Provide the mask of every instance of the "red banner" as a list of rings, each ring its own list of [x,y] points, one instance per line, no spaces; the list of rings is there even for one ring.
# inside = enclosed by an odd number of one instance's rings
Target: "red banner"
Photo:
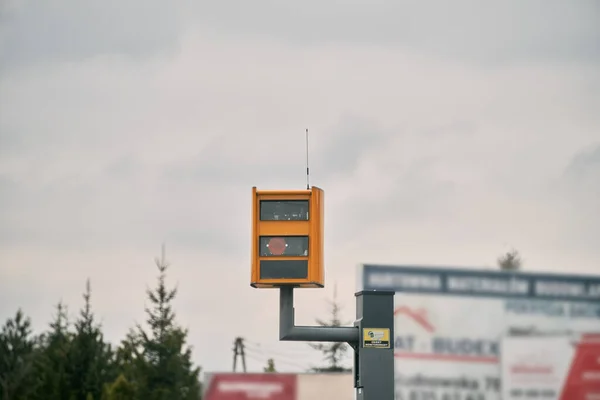
[[[600,399],[600,335],[585,335],[577,346],[575,357],[571,365],[571,368],[560,400],[591,400]]]
[[[296,375],[292,374],[267,373],[261,374],[246,374],[224,373],[211,375],[206,392],[205,400],[296,400]]]

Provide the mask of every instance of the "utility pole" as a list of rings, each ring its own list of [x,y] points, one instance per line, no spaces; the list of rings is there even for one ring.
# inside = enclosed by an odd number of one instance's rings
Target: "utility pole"
[[[234,346],[233,351],[234,352],[233,359],[233,372],[236,372],[238,355],[240,357],[241,357],[243,372],[246,373],[246,367],[245,350],[243,340],[243,338],[239,337],[237,337],[234,342]]]

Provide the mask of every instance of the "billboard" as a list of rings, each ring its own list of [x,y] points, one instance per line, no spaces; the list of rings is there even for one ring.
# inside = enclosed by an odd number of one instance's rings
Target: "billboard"
[[[501,368],[502,338],[510,332],[563,332],[567,329],[574,332],[600,332],[600,277],[505,272],[501,271],[407,266],[362,265],[362,287],[367,290],[395,290],[395,348],[396,400],[502,400]]]

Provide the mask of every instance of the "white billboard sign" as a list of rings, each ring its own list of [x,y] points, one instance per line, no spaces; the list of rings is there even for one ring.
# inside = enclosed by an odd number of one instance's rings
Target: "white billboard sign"
[[[502,392],[500,359],[502,338],[511,330],[563,331],[568,329],[575,332],[600,332],[600,277],[589,277],[474,270],[403,266],[363,265],[362,270],[362,285],[365,290],[395,290],[395,324],[394,331],[396,390],[396,400],[502,400]]]

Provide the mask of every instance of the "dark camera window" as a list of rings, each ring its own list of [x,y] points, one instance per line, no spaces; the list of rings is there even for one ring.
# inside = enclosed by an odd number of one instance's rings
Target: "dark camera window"
[[[260,202],[260,220],[265,221],[307,221],[309,218],[309,200],[292,200],[286,201],[272,200],[264,200]]]
[[[309,240],[308,236],[260,236],[260,257],[279,256],[285,257],[286,256],[308,256],[308,252]]]

